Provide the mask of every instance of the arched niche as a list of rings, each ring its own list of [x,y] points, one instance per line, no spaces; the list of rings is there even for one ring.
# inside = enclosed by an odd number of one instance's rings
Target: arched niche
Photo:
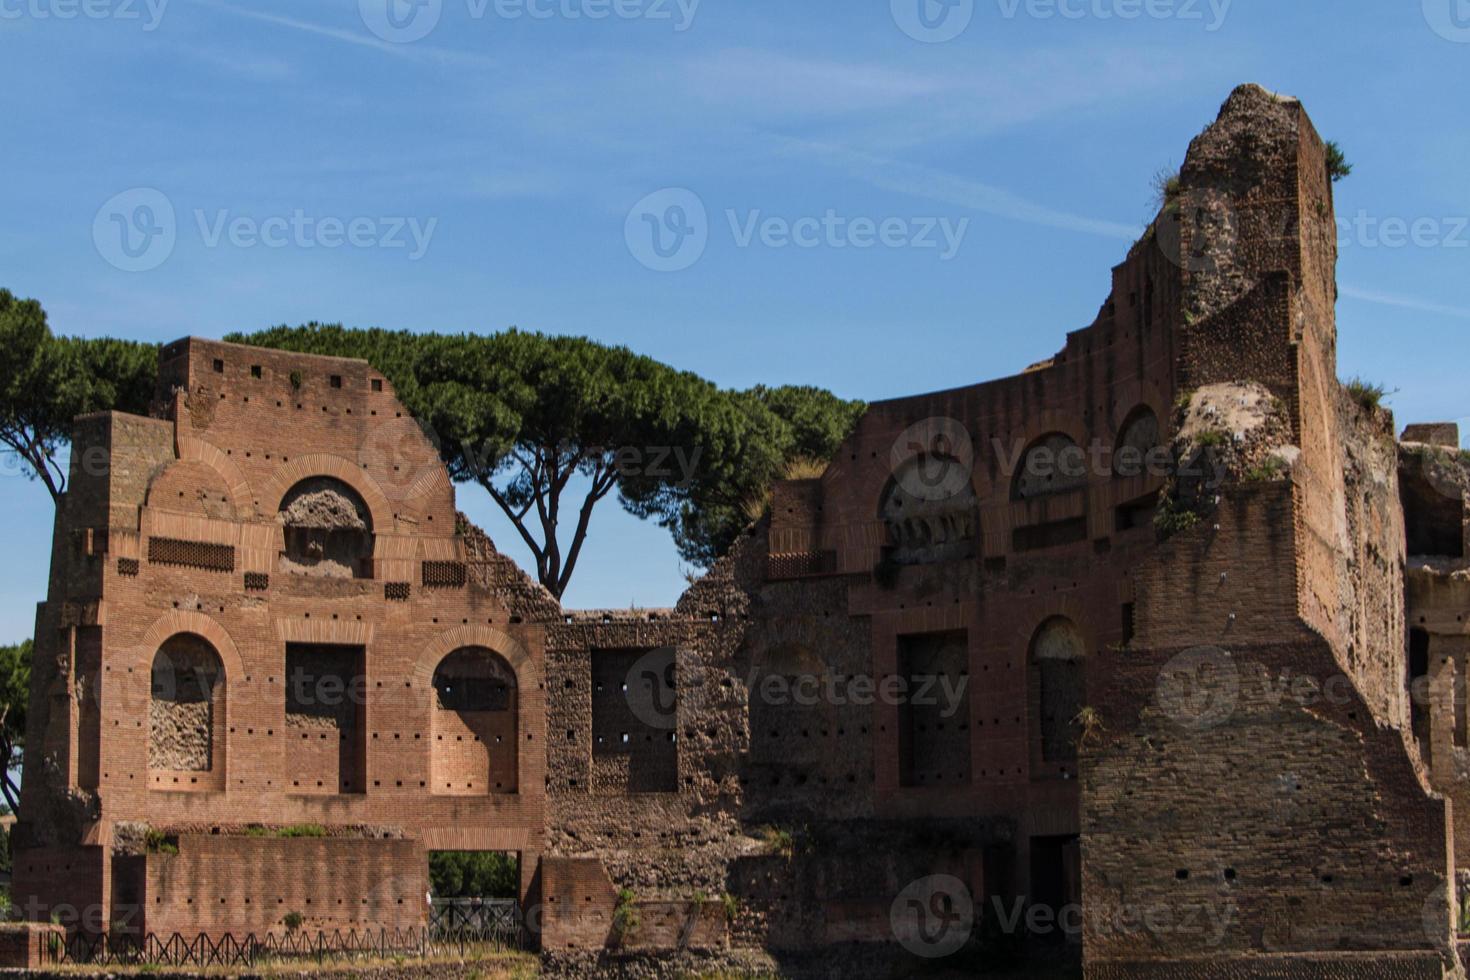
[[[900,465],[886,484],[879,503],[879,516],[886,528],[891,560],[900,565],[917,565],[971,558],[977,553],[980,532],[977,498],[971,479],[973,469],[955,457],[921,453]]]
[[[318,476],[304,479],[290,488],[280,502],[277,518],[283,529],[282,571],[322,578],[370,578],[374,543],[371,511],[358,492],[346,483],[333,477]]]
[[[438,795],[474,796],[517,793],[518,787],[518,688],[514,670],[503,657],[486,647],[468,646],[453,650],[440,661],[433,674],[431,791]]]
[[[1088,479],[1086,456],[1072,437],[1060,432],[1053,432],[1037,439],[1024,451],[1012,485],[1012,499],[1027,500],[1077,490],[1086,486]]]
[[[1148,405],[1141,405],[1131,412],[1120,429],[1113,455],[1113,471],[1116,476],[1124,478],[1140,476],[1146,473],[1149,454],[1161,444],[1162,432],[1157,414]]]
[[[197,634],[181,633],[168,638],[158,649],[152,661],[149,713],[148,769],[160,773],[221,773],[223,768],[223,740],[225,701],[225,672],[220,656],[213,645]]]
[[[1033,634],[1028,657],[1033,725],[1034,758],[1045,766],[1061,767],[1074,774],[1080,730],[1077,719],[1085,704],[1085,639],[1075,623],[1063,616],[1055,616],[1042,623]]]

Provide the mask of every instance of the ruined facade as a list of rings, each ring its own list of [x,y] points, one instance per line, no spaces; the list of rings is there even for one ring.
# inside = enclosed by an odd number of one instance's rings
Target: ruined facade
[[[959,966],[1079,948],[1088,977],[1440,977],[1458,972],[1456,867],[1470,864],[1467,515],[1470,466],[1445,427],[1413,427],[1397,442],[1389,414],[1338,384],[1335,361],[1336,231],[1325,147],[1297,101],[1244,86],[1193,145],[1155,223],[1118,268],[1100,313],[1052,358],[1013,378],[872,405],[820,479],[778,483],[767,515],[670,611],[567,612],[455,513],[453,489],[434,449],[369,365],[189,339],[164,347],[155,414],[78,419],[70,489],[58,511],[48,600],[39,608],[15,902],[44,919],[62,905],[94,912],[72,927],[190,934],[279,930],[292,912],[310,928],[403,928],[423,923],[427,851],[488,850],[518,853],[526,921],[551,970],[572,975],[721,964],[830,976],[888,975],[926,959]],[[290,836],[298,825],[320,825],[326,837]]]

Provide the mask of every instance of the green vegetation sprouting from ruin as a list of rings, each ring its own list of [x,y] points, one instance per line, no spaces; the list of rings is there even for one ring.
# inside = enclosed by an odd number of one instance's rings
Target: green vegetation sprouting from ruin
[[[1347,161],[1344,152],[1336,141],[1327,141],[1326,146],[1326,154],[1328,173],[1332,183],[1338,182],[1350,175],[1353,170],[1353,165]]]
[[[1390,393],[1383,385],[1370,382],[1360,377],[1355,377],[1345,383],[1345,387],[1352,398],[1365,410],[1372,412],[1380,408],[1383,401]]]
[[[635,937],[641,925],[641,920],[637,905],[636,895],[631,889],[623,888],[618,892],[617,901],[612,918],[612,932],[615,942],[621,945],[626,943]]]
[[[1152,180],[1152,185],[1154,192],[1156,209],[1172,212],[1176,208],[1179,197],[1182,192],[1182,184],[1179,168],[1163,168],[1155,174]]]

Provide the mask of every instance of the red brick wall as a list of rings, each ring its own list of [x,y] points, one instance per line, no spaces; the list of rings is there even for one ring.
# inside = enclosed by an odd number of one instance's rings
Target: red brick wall
[[[177,854],[148,854],[143,899],[146,929],[164,936],[178,931],[181,935],[284,932],[283,917],[294,912],[304,917],[304,931],[420,928],[427,922],[427,857],[420,841],[290,838],[286,839],[222,836],[183,836]]]

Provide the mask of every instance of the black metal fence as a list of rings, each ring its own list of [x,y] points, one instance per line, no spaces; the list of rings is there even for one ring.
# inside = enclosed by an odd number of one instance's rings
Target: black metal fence
[[[430,914],[430,932],[443,930],[452,933],[462,931],[475,931],[500,934],[510,930],[518,930],[521,925],[519,903],[513,899],[456,898],[452,899],[434,899]]]
[[[209,967],[251,967],[271,961],[340,961],[459,956],[525,948],[527,939],[519,911],[513,905],[508,915],[500,911],[484,919],[485,927],[456,926],[442,922],[424,929],[312,932],[303,930],[239,936],[229,933],[188,937],[175,933],[166,937],[151,933],[77,934],[52,940],[43,947],[44,965],[70,964],[108,966],[143,965]]]

